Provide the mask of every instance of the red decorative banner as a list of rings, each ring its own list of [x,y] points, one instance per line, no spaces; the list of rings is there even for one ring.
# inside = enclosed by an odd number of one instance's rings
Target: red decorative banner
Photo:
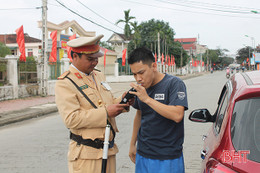
[[[104,57],[104,68],[106,65],[106,54],[108,50],[106,49],[105,48]]]
[[[56,62],[57,60],[57,30],[56,30],[52,32],[51,32],[50,36],[52,40],[52,49],[51,54],[49,58],[49,62]]]
[[[25,47],[24,33],[23,28],[23,24],[20,28],[16,29],[16,34],[17,36],[16,40],[21,54],[20,57],[20,61],[22,61],[26,62]]]
[[[61,42],[61,47],[62,49],[66,49],[67,47],[67,42],[63,40]]]
[[[124,49],[122,52],[122,66],[125,66],[126,58],[126,53],[127,49]]]
[[[161,63],[164,64],[164,54],[162,52],[162,58]]]
[[[72,63],[71,51],[71,47],[67,46],[67,53],[68,57]],[[70,35],[69,40],[72,40],[76,38],[76,34],[75,34],[71,36]]]

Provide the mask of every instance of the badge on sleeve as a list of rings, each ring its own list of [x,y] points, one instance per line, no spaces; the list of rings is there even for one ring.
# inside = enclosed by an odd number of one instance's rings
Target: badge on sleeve
[[[106,89],[106,90],[110,91],[111,89],[111,88],[107,82],[101,82],[101,83]]]
[[[178,96],[179,99],[182,100],[185,98],[185,92],[177,92]]]

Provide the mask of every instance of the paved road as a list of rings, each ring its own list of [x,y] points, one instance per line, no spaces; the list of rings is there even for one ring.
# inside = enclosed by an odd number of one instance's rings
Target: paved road
[[[0,128],[0,172],[9,173],[67,173],[67,163],[66,158],[69,139],[68,138],[68,131],[63,124],[58,114],[55,113],[48,116],[6,126]],[[202,135],[206,133],[211,124],[201,124],[188,121],[188,116],[191,110],[198,108],[202,108],[206,107],[212,112],[214,112],[216,107],[216,103],[222,87],[226,80],[224,72],[217,72],[215,73],[206,75],[190,79],[184,81],[187,86],[189,105],[189,109],[186,113],[185,118],[185,132],[184,155],[186,172],[190,173],[199,172],[201,160],[200,157],[200,151],[202,147]],[[117,157],[117,173],[134,173],[134,166],[128,157],[129,141],[131,136],[133,119],[136,111],[132,108],[131,111],[118,117],[117,120],[120,132],[117,136],[116,141],[119,147],[120,151]],[[129,83],[122,83],[120,84],[111,84],[112,88],[129,88]],[[116,95],[120,94],[121,90],[117,89]]]

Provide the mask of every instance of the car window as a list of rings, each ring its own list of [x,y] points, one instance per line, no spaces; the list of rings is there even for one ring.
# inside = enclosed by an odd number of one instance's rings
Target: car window
[[[228,102],[228,98],[227,91],[225,91],[221,100],[220,103],[217,113],[216,118],[215,124],[214,125],[216,133],[218,134],[220,131],[224,117],[226,110]]]
[[[232,115],[231,126],[231,137],[234,148],[238,151],[239,150],[245,150],[250,151],[250,153],[247,157],[247,159],[252,160],[258,162],[260,162],[260,112],[260,97],[256,98],[255,98],[244,100],[243,100],[236,102]]]

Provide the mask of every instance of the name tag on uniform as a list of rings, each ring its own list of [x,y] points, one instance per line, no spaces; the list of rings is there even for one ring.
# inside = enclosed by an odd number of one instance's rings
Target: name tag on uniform
[[[110,91],[111,89],[111,88],[107,82],[101,82],[101,83],[106,89],[106,90]]]
[[[164,100],[164,94],[155,94],[155,95],[154,99],[157,100]]]

